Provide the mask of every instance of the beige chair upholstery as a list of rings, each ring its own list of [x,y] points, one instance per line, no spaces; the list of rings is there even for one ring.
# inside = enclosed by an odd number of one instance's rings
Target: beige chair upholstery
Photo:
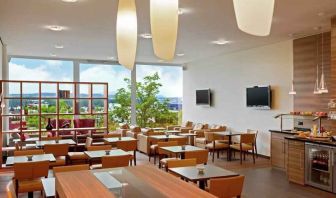
[[[130,155],[126,155],[124,156],[103,156],[102,159],[102,168],[113,168],[122,167],[126,167],[128,166],[131,159],[131,157]]]
[[[86,163],[88,159],[87,155],[83,152],[69,152],[68,154],[68,158],[71,165],[73,162],[74,161],[84,161]],[[87,137],[86,140],[85,145],[85,149],[87,149],[90,145],[91,147],[92,143],[93,139],[91,137]]]
[[[138,126],[131,126],[130,129],[125,132],[125,136],[130,137],[137,138],[137,135],[141,133],[141,128]]]
[[[15,188],[16,196],[18,196],[18,193],[32,192],[37,191],[42,191],[43,189],[41,178],[46,177],[44,178],[48,177],[49,163],[49,161],[41,161],[37,162],[30,162],[18,163],[14,163],[14,175],[13,179]]]
[[[221,178],[210,179],[209,186],[209,192],[219,198],[229,198],[236,197],[240,198],[241,196],[242,191],[244,182],[244,176],[235,176],[237,177]]]
[[[197,135],[195,139],[194,140],[194,145],[201,148],[205,148],[205,147],[207,143],[205,139],[204,132],[221,132],[226,131],[227,127],[223,125],[212,124],[208,129],[204,129],[195,131],[193,132],[197,134]],[[218,141],[223,143],[227,143],[228,141],[228,137],[224,137],[221,141],[219,137],[219,139]]]
[[[212,162],[214,162],[214,157],[216,150],[217,152],[217,158],[219,158],[219,152],[220,150],[224,150],[229,148],[229,145],[225,143],[220,142],[217,140],[221,139],[221,137],[216,135],[212,132],[204,132],[206,143],[207,143],[205,147],[210,151],[212,151]]]
[[[196,159],[198,165],[199,164],[207,164],[208,160],[209,151],[207,150],[201,150],[199,151],[195,151],[185,152],[185,159]]]
[[[7,198],[17,198],[15,191],[14,186],[12,181],[11,181],[7,184],[6,189]]]
[[[66,156],[68,155],[69,145],[67,144],[48,144],[44,145],[44,152],[47,154],[53,154],[56,159],[56,161],[55,162],[51,162],[50,165],[51,167],[58,166],[62,166],[66,165]]]
[[[33,150],[26,150],[14,151],[14,156],[20,156],[35,155],[39,155],[44,154],[44,151],[41,149],[37,149]]]
[[[142,134],[138,134],[137,136],[138,142],[138,147],[137,145],[138,151],[139,151],[148,155],[150,155],[151,149],[150,151],[150,146],[153,145],[157,144],[158,141],[152,138],[150,138],[150,136],[155,135],[164,135],[164,132],[154,132],[152,133],[146,133],[146,135]]]
[[[253,163],[255,163],[255,156],[254,147],[255,139],[256,134],[254,133],[248,133],[240,135],[240,143],[230,145],[230,148],[236,150],[240,151],[240,162],[242,165],[242,157],[244,151],[244,159],[246,153],[251,150],[252,152],[253,159]]]
[[[167,142],[158,142],[158,152],[157,150],[159,157],[159,168],[164,167],[166,167],[167,162],[172,159],[176,159],[176,158],[171,156],[171,153],[166,151],[160,148],[165,147],[174,146],[178,146],[178,142],[176,141],[169,141]],[[156,156],[154,159],[155,162],[156,158]]]
[[[67,166],[62,166],[54,167],[53,170],[54,174],[60,172],[69,172],[74,171],[89,170],[90,168],[91,167],[87,164],[83,164],[79,165],[75,165]]]
[[[134,165],[136,165],[136,156],[137,144],[137,140],[129,140],[127,141],[117,141],[116,146],[117,144],[117,148],[123,150],[127,152],[129,152],[132,157],[134,161]],[[132,166],[132,162],[131,160],[131,164]]]
[[[193,124],[193,122],[189,121],[185,121],[187,122],[183,122],[182,125],[179,126],[179,125],[168,126],[167,129],[168,130],[179,130],[181,128],[192,128]]]
[[[93,151],[104,150],[111,150],[112,148],[112,146],[110,145],[102,145],[98,146],[90,146],[86,149],[89,151]]]
[[[119,124],[119,128],[116,129],[116,133],[121,134],[122,137],[125,137],[126,136],[126,132],[130,130],[130,126],[126,123],[121,123],[123,124]]]

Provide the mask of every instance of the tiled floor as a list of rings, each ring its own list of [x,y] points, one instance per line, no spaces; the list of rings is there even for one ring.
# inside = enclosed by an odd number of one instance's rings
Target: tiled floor
[[[297,185],[289,182],[287,180],[285,172],[270,168],[270,160],[260,157],[256,160],[256,164],[254,165],[251,158],[247,157],[246,161],[243,162],[243,165],[240,165],[239,160],[228,162],[224,158],[215,159],[215,165],[231,170],[235,171],[241,174],[245,175],[245,179],[243,195],[242,197],[247,198],[329,198],[336,197],[336,195],[326,192],[310,187]],[[5,187],[8,181],[12,178],[13,174],[12,172],[0,172],[0,198],[6,197],[5,191]],[[148,161],[148,157],[138,152],[137,157],[137,162],[140,166],[140,164],[153,164],[153,157],[150,163]],[[41,195],[36,192],[34,197],[38,197]],[[27,197],[23,193],[20,197]],[[212,164],[211,160],[209,160],[209,164]]]

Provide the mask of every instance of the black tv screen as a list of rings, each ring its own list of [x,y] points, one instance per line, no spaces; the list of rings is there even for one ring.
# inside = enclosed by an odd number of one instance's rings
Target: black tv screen
[[[199,105],[210,105],[211,102],[209,101],[211,100],[210,95],[210,89],[207,89],[203,90],[196,90],[196,104]]]
[[[271,108],[271,90],[270,86],[259,87],[257,86],[255,87],[247,88],[246,94],[247,98],[247,106],[250,107],[266,107]]]

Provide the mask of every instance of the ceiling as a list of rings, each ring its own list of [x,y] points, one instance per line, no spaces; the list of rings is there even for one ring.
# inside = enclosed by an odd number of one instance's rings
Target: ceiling
[[[117,57],[116,48],[115,31],[117,11],[117,0],[79,0],[75,3],[66,3],[59,0],[0,0],[0,37],[8,45],[8,55],[92,60],[109,60],[109,57]],[[330,30],[330,17],[336,14],[336,0],[276,0],[273,23],[270,37],[258,37],[249,35],[240,31],[237,26],[235,18],[232,0],[180,0],[180,7],[187,11],[179,19],[179,28],[176,52],[186,54],[182,57],[176,56],[174,60],[168,63],[181,64],[218,55],[247,49],[291,39],[291,37],[301,37],[321,32],[317,27],[322,25],[323,31]],[[149,0],[136,0],[138,20],[138,33],[150,33],[149,6]],[[136,61],[144,63],[158,63],[159,59],[153,55],[151,39],[144,39],[139,37]],[[53,32],[44,27],[48,25],[58,25],[68,27],[63,32]],[[222,46],[211,44],[211,40],[224,39],[232,42]],[[64,49],[55,49],[54,44],[62,44]],[[51,57],[51,53],[56,54],[56,57]]]

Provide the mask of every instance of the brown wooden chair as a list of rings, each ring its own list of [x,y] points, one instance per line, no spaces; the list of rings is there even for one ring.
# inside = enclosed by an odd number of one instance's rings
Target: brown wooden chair
[[[248,129],[247,128],[247,133],[254,133],[255,135],[255,139],[254,144],[255,150],[256,158],[258,158],[257,146],[257,142],[258,130]]]
[[[75,161],[85,161],[83,162],[87,163],[88,159],[87,155],[83,152],[69,152],[68,155],[69,163],[72,164],[74,160]],[[87,137],[86,140],[85,145],[85,149],[87,149],[90,145],[91,147],[92,143],[93,139],[91,137]]]
[[[191,166],[196,166],[197,164],[197,162],[195,158],[191,158],[193,159],[184,159],[178,160],[180,159],[171,160],[167,161],[166,171],[167,170],[168,172],[168,168],[186,167]],[[170,172],[172,175],[177,176],[179,176],[172,172]]]
[[[241,196],[242,191],[244,182],[244,176],[235,176],[237,177],[221,178],[210,179],[209,186],[209,192],[217,197],[222,198],[230,198],[235,197],[240,198]]]
[[[39,155],[44,154],[44,151],[41,149],[37,149],[33,150],[24,150],[14,151],[14,156],[20,156],[35,155]]]
[[[15,188],[16,196],[18,196],[18,193],[32,193],[35,191],[42,191],[43,189],[41,178],[46,177],[44,178],[48,177],[49,163],[49,161],[40,161],[36,162],[30,162],[18,163],[14,163],[14,175],[13,179]]]
[[[44,145],[44,152],[47,154],[53,154],[56,160],[55,162],[51,162],[50,165],[51,167],[58,166],[63,166],[67,164],[66,159],[67,154],[68,156],[69,145],[67,144],[48,144]]]
[[[14,186],[12,181],[11,181],[7,184],[6,189],[7,198],[17,198],[15,191]]]
[[[183,137],[179,138],[170,138],[169,141],[176,141],[178,145],[178,146],[187,145],[188,143],[188,138],[186,137]]]
[[[69,172],[74,171],[89,170],[90,168],[89,164],[82,164],[80,165],[76,165],[66,166],[62,166],[54,167],[53,170],[54,174],[60,172]]]
[[[217,158],[219,158],[219,152],[220,150],[224,150],[229,148],[229,145],[225,143],[221,142],[218,141],[222,139],[218,136],[217,136],[212,132],[204,132],[205,139],[206,143],[207,143],[205,147],[211,152],[212,150],[212,162],[214,162],[214,157],[216,150],[217,152]]]
[[[174,159],[178,159],[175,157],[171,157],[171,153],[166,151],[160,148],[165,147],[174,146],[178,146],[178,142],[176,141],[169,141],[167,142],[158,142],[158,147],[159,163],[159,168],[164,167],[166,167],[167,161]]]
[[[107,134],[103,135],[103,138],[117,138],[121,137],[121,134],[113,133],[109,133],[111,134]]]
[[[195,158],[197,162],[197,164],[207,164],[208,160],[209,151],[207,150],[202,150],[198,151],[195,151],[185,152],[185,159],[191,159]]]
[[[101,145],[97,146],[90,146],[86,149],[89,151],[93,151],[104,150],[111,150],[112,148],[112,146],[110,145]]]
[[[117,144],[117,148],[125,151],[129,153],[132,157],[134,161],[134,165],[136,165],[136,156],[137,144],[137,140],[129,140],[125,141],[117,141],[116,146]],[[132,158],[130,162],[131,164],[132,166]]]
[[[240,164],[242,164],[242,156],[244,151],[244,156],[245,158],[245,153],[251,150],[252,152],[253,159],[253,163],[255,163],[255,154],[254,149],[255,149],[254,145],[255,139],[256,134],[252,133],[248,133],[240,135],[240,143],[230,145],[230,148],[236,150],[240,151]]]
[[[122,167],[126,167],[128,166],[132,156],[130,155],[126,155],[122,156],[103,156],[102,159],[102,168],[113,168]]]

